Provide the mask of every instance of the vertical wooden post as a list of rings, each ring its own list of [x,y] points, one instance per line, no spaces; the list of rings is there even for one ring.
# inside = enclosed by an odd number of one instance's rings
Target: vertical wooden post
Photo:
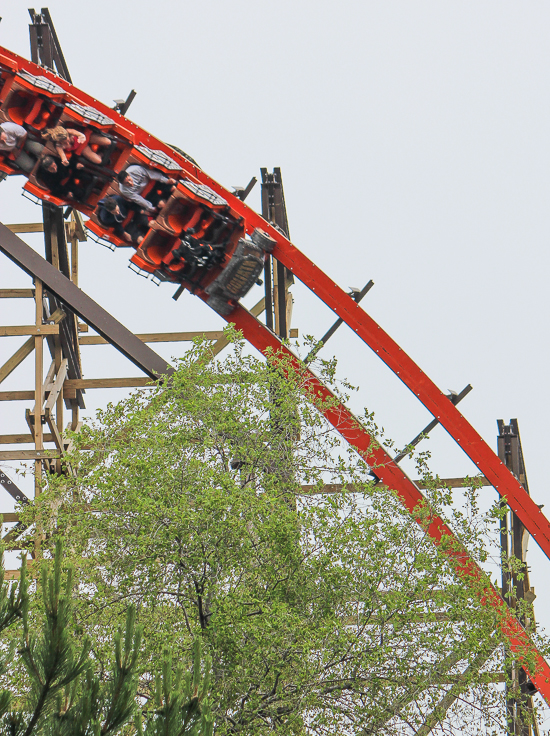
[[[71,244],[71,252],[70,277],[73,283],[78,287],[78,268],[79,262],[78,258],[79,238],[77,230],[77,216],[73,211],[70,222],[66,225],[66,235]],[[71,430],[76,431],[80,420],[79,415],[79,407],[77,402],[73,402],[72,410]],[[78,321],[75,315],[76,325],[76,339],[78,339]]]
[[[54,267],[58,269],[60,268],[59,246],[56,228],[50,228],[51,258],[51,262]],[[63,409],[62,390],[56,404],[56,425],[61,435],[63,431]],[[55,366],[56,376],[61,366],[62,354],[60,339],[58,335],[54,340],[55,348],[54,354]],[[57,473],[61,473],[61,460],[57,459],[55,464]]]
[[[281,336],[280,315],[279,301],[280,297],[279,280],[280,272],[278,268],[278,262],[272,257],[273,269],[272,268],[273,299],[274,321],[274,330],[277,335]]]
[[[288,338],[292,305],[292,297],[288,291],[288,287],[292,281],[292,277],[289,271],[280,263],[273,258],[268,258],[264,270],[266,290],[266,325],[282,338]],[[288,238],[288,222],[280,168],[275,168],[272,173],[268,173],[266,168],[261,168],[262,182],[262,217],[268,221],[274,223]]]
[[[51,250],[51,263],[56,269],[60,270],[60,259],[59,250],[58,233],[56,227],[51,227],[52,214],[50,209],[49,226],[49,230]]]
[[[34,418],[34,432],[35,450],[38,452],[44,450],[42,423],[42,413],[44,400],[43,389],[43,335],[35,335],[35,395]],[[37,329],[41,329],[43,322],[43,285],[41,281],[36,278],[35,285],[35,322]],[[35,499],[40,494],[42,485],[42,459],[36,459],[34,465],[35,493]],[[37,524],[35,539],[35,557],[39,557],[40,553],[40,531]]]
[[[62,386],[56,402],[56,424],[59,434],[62,436],[64,430],[63,423],[64,400],[63,399],[63,386]],[[56,336],[55,341],[55,369],[56,377],[59,373],[62,360],[62,351],[59,336]],[[56,472],[61,473],[62,466],[61,459],[57,459],[56,462]]]
[[[515,609],[519,601],[525,599],[527,592],[531,592],[528,571],[525,561],[524,545],[527,533],[520,521],[503,500],[500,504],[502,509],[506,509],[506,513],[501,520],[500,533],[501,552],[503,557],[502,587],[503,595],[509,606]],[[523,668],[516,664],[506,670],[509,681],[506,686],[506,700],[507,734],[511,736],[531,736],[530,712],[532,714],[532,699],[529,692],[527,676]],[[517,421],[513,418],[507,426],[502,420],[497,420],[499,430],[498,443],[498,456],[509,469],[518,479],[529,494]],[[506,561],[511,555],[522,563],[521,574],[515,571],[511,574],[506,568]],[[518,617],[523,625],[528,624],[521,613]]]
[[[44,399],[43,392],[43,339],[42,335],[35,335],[35,396],[34,419],[35,450],[39,451],[43,450],[42,413]],[[43,291],[42,282],[37,279],[35,283],[35,300],[36,308],[35,321],[37,329],[41,329],[42,325],[43,309]],[[40,489],[41,469],[41,461],[37,461],[36,476],[37,477],[36,488]]]
[[[71,242],[71,279],[76,286],[78,286],[78,246],[79,240],[76,234],[76,222],[71,221],[68,228]]]

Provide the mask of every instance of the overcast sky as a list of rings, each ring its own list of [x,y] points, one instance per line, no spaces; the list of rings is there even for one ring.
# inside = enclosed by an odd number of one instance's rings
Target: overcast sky
[[[344,288],[376,281],[363,306],[442,389],[460,390],[469,382],[475,387],[460,409],[492,447],[496,447],[496,419],[518,417],[531,493],[550,512],[547,469],[549,302],[549,257],[550,3],[474,0],[342,0],[338,3],[300,0],[167,1],[50,0],[48,4],[75,84],[108,104],[135,88],[138,94],[127,116],[157,136],[188,151],[206,171],[225,186],[244,185],[263,167],[281,166],[293,242]],[[81,247],[81,287],[135,332],[219,328],[222,320],[188,293],[175,304],[170,286],[156,287],[128,271],[126,250],[115,254],[90,242]],[[341,328],[324,352],[338,355],[341,374],[362,388],[351,402],[354,409],[368,406],[400,446],[406,443],[430,420],[427,411],[345,326]],[[1,1],[0,44],[29,57],[27,1]],[[293,326],[320,338],[334,318],[302,285],[296,284]],[[425,444],[434,451],[433,468],[443,477],[474,473],[472,466],[441,429]],[[7,223],[40,220],[40,209],[20,197],[21,180],[1,184],[0,220]],[[135,374],[133,367],[107,347],[83,348],[85,377]],[[550,564],[531,543],[530,558],[538,618],[550,625],[544,593]],[[31,305],[2,301],[2,324],[32,321]],[[23,408],[2,405],[2,432],[25,431]],[[29,286],[29,279],[0,258],[0,286]],[[31,365],[4,382],[2,389],[31,387]],[[87,392],[89,409],[118,393]],[[3,338],[0,351],[7,358],[21,341]],[[252,304],[262,296],[258,286],[244,303]],[[259,209],[259,185],[248,202]],[[168,358],[180,348],[158,346]],[[40,238],[27,241],[40,250]]]

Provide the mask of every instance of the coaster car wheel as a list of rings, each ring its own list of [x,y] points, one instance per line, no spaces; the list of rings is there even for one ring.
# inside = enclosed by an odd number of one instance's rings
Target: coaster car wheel
[[[256,228],[250,237],[253,243],[258,247],[267,253],[271,253],[276,245],[276,240],[267,233],[259,228]]]

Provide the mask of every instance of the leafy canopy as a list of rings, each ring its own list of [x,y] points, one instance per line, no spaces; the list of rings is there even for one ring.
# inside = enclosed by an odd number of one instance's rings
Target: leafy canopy
[[[461,719],[445,721],[451,733],[493,732],[502,718],[500,690],[489,684],[477,684],[479,672],[500,644],[494,611],[479,605],[475,592],[456,579],[447,561],[404,510],[394,492],[373,483],[369,467],[339,438],[304,392],[304,377],[247,355],[238,340],[224,362],[210,362],[207,343],[198,343],[181,363],[169,384],[138,393],[104,411],[75,438],[76,448],[69,460],[77,476],[53,479],[34,511],[50,518],[51,530],[62,531],[83,582],[77,603],[79,622],[91,638],[98,657],[104,657],[106,634],[133,603],[144,631],[146,663],[156,663],[167,644],[181,658],[199,636],[212,659],[212,706],[216,734],[399,734],[421,727],[440,699],[447,682],[459,682]],[[474,557],[483,558],[489,520],[478,514],[473,490],[469,509],[452,512],[447,493],[436,490],[429,493],[432,509],[447,516]],[[333,363],[321,363],[322,379],[336,389]],[[334,494],[318,493],[327,483],[347,487]],[[154,698],[152,682],[141,682],[141,693]]]

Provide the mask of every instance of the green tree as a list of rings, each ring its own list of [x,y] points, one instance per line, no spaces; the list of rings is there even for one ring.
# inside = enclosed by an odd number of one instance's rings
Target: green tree
[[[78,637],[74,629],[73,610],[73,571],[70,565],[63,574],[61,541],[57,542],[51,571],[45,563],[41,570],[41,582],[38,593],[30,594],[25,557],[22,562],[19,582],[6,583],[2,569],[0,591],[0,632],[21,623],[22,635],[15,659],[15,646],[11,647],[2,664],[2,680],[11,687],[0,692],[0,734],[7,736],[109,736],[120,733],[139,733],[148,736],[211,736],[211,722],[207,700],[208,678],[202,679],[200,643],[196,644],[193,671],[183,678],[183,667],[179,669],[174,683],[171,674],[172,662],[169,654],[165,652],[161,684],[154,708],[140,703],[137,694],[139,672],[138,663],[141,647],[141,630],[135,627],[135,605],[128,605],[124,630],[120,628],[114,636],[114,654],[111,671],[97,674],[97,663],[91,653],[90,637]]]
[[[93,639],[98,659],[106,655],[105,635],[133,601],[145,636],[147,667],[158,661],[167,645],[179,656],[187,656],[198,637],[212,658],[212,709],[216,734],[402,734],[445,716],[448,733],[497,733],[503,722],[502,693],[478,672],[493,665],[500,644],[496,611],[480,605],[475,591],[456,578],[448,562],[403,509],[394,492],[372,482],[371,469],[345,446],[315,407],[305,399],[302,376],[285,374],[244,353],[240,342],[224,362],[209,363],[208,345],[197,343],[167,386],[159,386],[107,408],[75,438],[76,449],[70,460],[77,476],[52,480],[39,502],[41,518],[49,515],[52,532],[63,532],[84,585],[77,601],[79,623]],[[431,509],[448,517],[475,559],[485,561],[487,536],[493,519],[477,512],[475,487],[466,510],[452,511],[449,493],[434,483],[429,495]],[[453,683],[454,706],[430,716],[446,691],[446,683]],[[333,362],[320,365],[324,381],[335,384]],[[153,684],[144,682],[139,691],[153,699]],[[338,485],[338,493],[318,493],[327,484]],[[460,701],[461,717],[453,721],[452,708]]]

